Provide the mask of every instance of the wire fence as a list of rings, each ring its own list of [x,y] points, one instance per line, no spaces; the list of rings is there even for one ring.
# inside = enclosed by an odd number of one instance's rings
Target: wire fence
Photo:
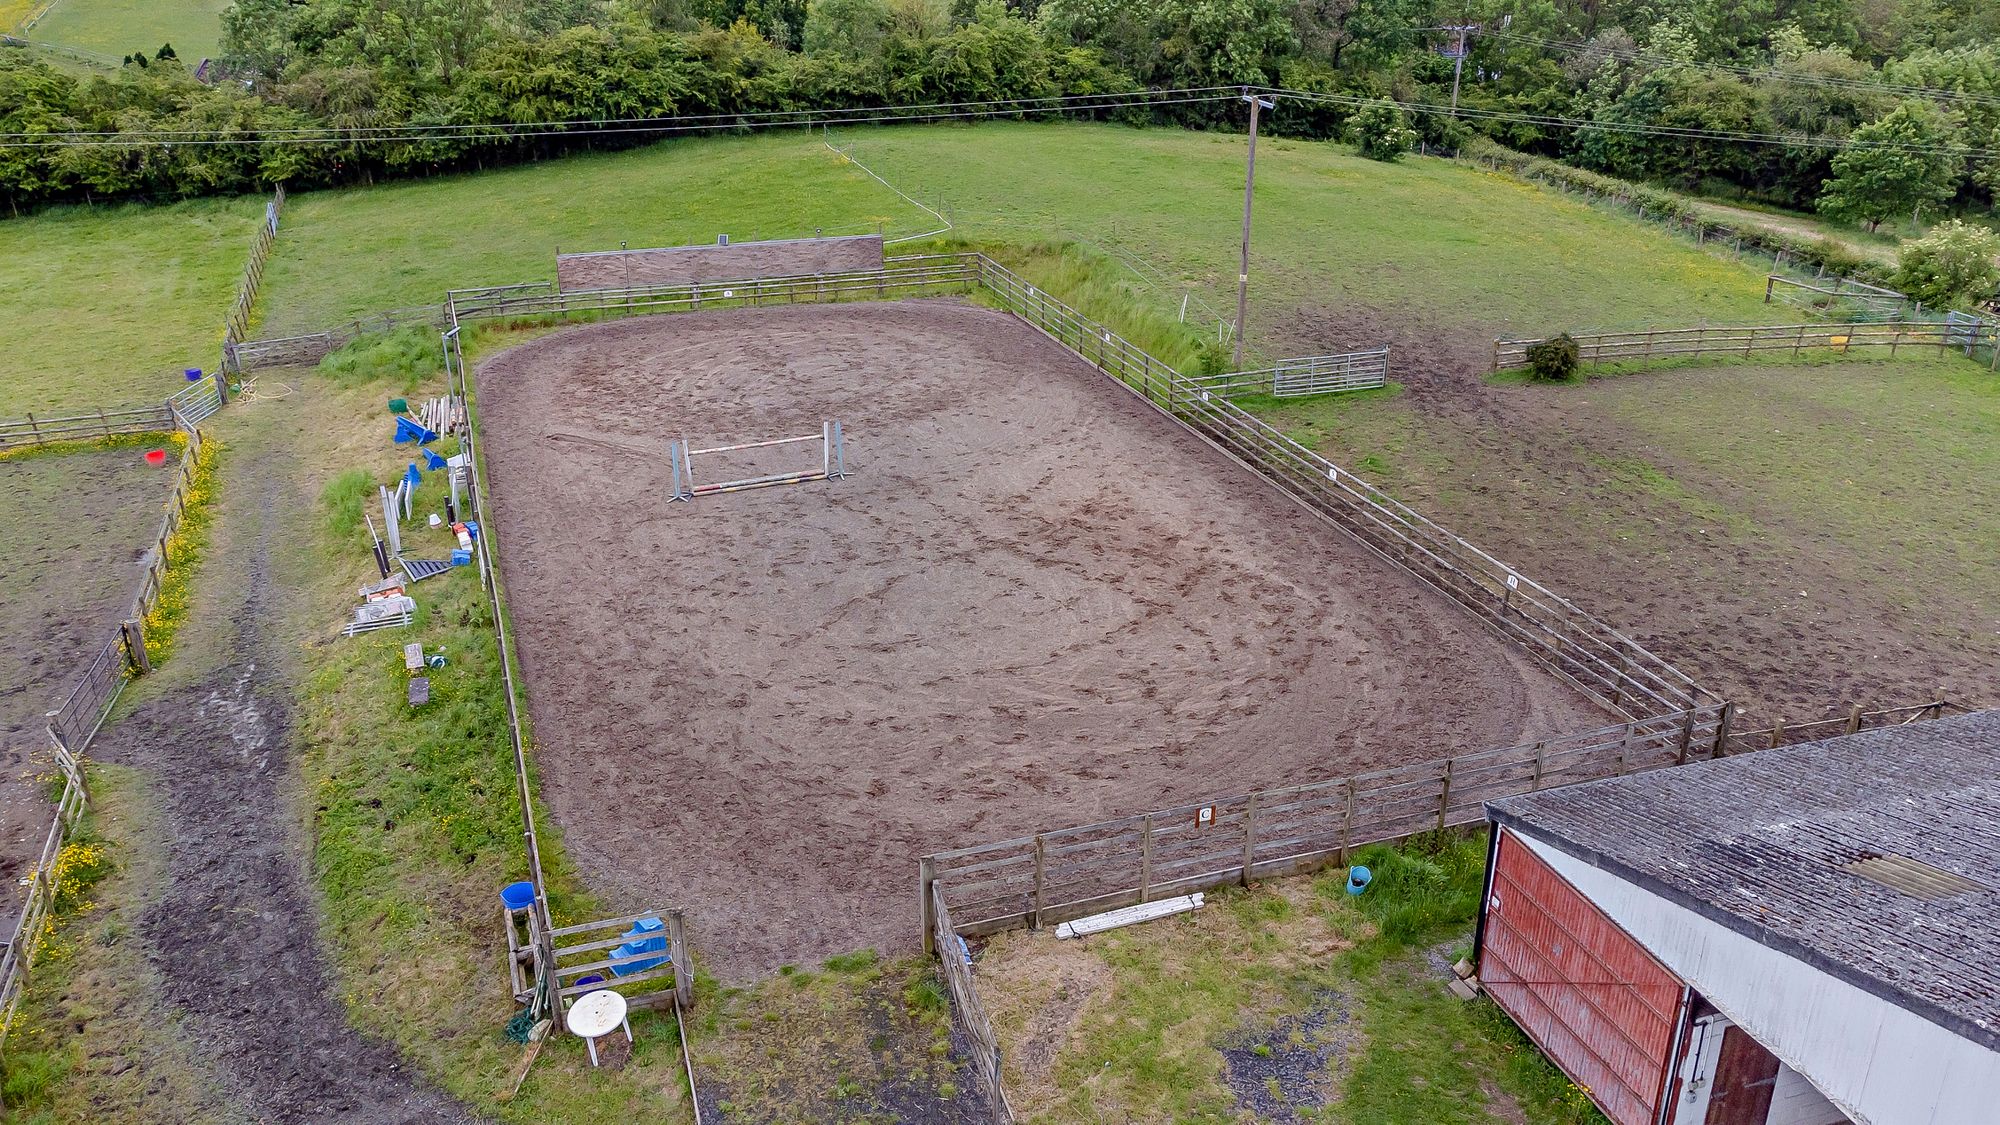
[[[1903,351],[1934,350],[1937,355],[1957,353],[2000,367],[2000,323],[1969,319],[1875,323],[1817,323],[1756,326],[1706,326],[1569,334],[1578,346],[1580,362],[1595,365],[1693,358],[1747,358],[1762,353],[1780,353],[1793,358],[1809,352],[1843,354],[1869,349],[1884,349],[1891,358]],[[1529,367],[1528,349],[1545,340],[1495,340],[1492,363],[1495,372]]]
[[[230,347],[247,336],[251,318],[268,259],[278,231],[279,219],[286,197],[284,188],[281,183],[274,189],[273,198],[267,203],[264,219],[254,237],[251,251],[232,306],[225,318],[223,345],[223,367],[228,370]]]

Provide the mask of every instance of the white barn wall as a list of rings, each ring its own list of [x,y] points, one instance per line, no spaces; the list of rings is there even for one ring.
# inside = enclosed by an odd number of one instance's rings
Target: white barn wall
[[[1668,967],[1783,1061],[1809,1078],[1837,1108],[1862,1125],[1994,1125],[2000,1101],[2000,1055],[1839,978],[1753,940],[1524,833],[1516,833],[1525,844]]]
[[[1765,1125],[1842,1125],[1849,1120],[1797,1071],[1781,1063],[1776,1079],[1773,1097]]]

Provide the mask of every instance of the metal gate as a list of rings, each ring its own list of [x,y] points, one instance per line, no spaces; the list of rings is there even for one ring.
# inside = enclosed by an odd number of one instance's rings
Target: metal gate
[[[1373,350],[1335,355],[1307,357],[1280,361],[1273,367],[1272,394],[1277,397],[1291,397],[1379,387],[1385,385],[1388,347]]]

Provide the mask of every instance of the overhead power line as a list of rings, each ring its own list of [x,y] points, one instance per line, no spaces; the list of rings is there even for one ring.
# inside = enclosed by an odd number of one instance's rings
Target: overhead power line
[[[78,133],[0,133],[0,149],[204,147],[282,145],[338,146],[460,140],[507,141],[539,138],[638,135],[667,136],[703,132],[790,127],[914,123],[1235,102],[1248,91],[1304,102],[1355,108],[1384,99],[1266,87],[1231,86],[1169,89],[1118,94],[1086,95],[995,101],[641,118],[463,124],[299,128],[229,134],[193,129]],[[2000,150],[1885,141],[1857,141],[1850,137],[1705,129],[1462,107],[1456,117],[1563,130],[1591,130],[1629,135],[1827,150],[1865,148],[1979,159],[2000,159]],[[1453,116],[1449,106],[1391,100],[1410,113]]]
[[[469,136],[477,138],[744,128],[858,123],[833,119],[862,114],[880,115],[887,121],[1008,116],[1024,113],[1053,113],[1233,100],[1241,94],[1241,85],[1098,94],[815,110],[811,109],[625,118],[600,118],[488,123],[402,123],[378,126],[317,126],[251,130],[256,137],[216,137],[216,129],[167,129],[0,133],[3,140],[114,142],[122,145],[176,143],[350,143],[364,141],[416,141]]]
[[[2000,107],[2000,96],[1831,75],[1821,75],[1770,67],[1756,67],[1717,61],[1693,62],[1631,48],[1622,48],[1606,44],[1550,39],[1507,32],[1492,31],[1485,34],[1490,38],[1539,47],[1548,50],[1574,54],[1596,54],[1625,61],[1662,67],[1683,66],[1741,77],[1860,92],[1870,92]]]

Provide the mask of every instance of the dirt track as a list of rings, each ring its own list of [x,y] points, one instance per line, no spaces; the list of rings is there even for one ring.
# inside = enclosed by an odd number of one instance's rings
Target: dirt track
[[[1604,721],[1588,704],[1447,602],[1285,500],[1011,317],[951,301],[698,313],[567,330],[483,363],[478,374],[498,543],[529,684],[544,795],[580,866],[621,905],[686,904],[699,945],[719,975],[737,977],[859,946],[904,949],[915,944],[914,861],[923,852],[1123,814],[1208,793],[1303,781],[1509,742]],[[680,432],[705,445],[814,432],[824,416],[847,424],[849,479],[667,504],[665,441]],[[733,468],[774,471],[790,464],[779,454]]]

